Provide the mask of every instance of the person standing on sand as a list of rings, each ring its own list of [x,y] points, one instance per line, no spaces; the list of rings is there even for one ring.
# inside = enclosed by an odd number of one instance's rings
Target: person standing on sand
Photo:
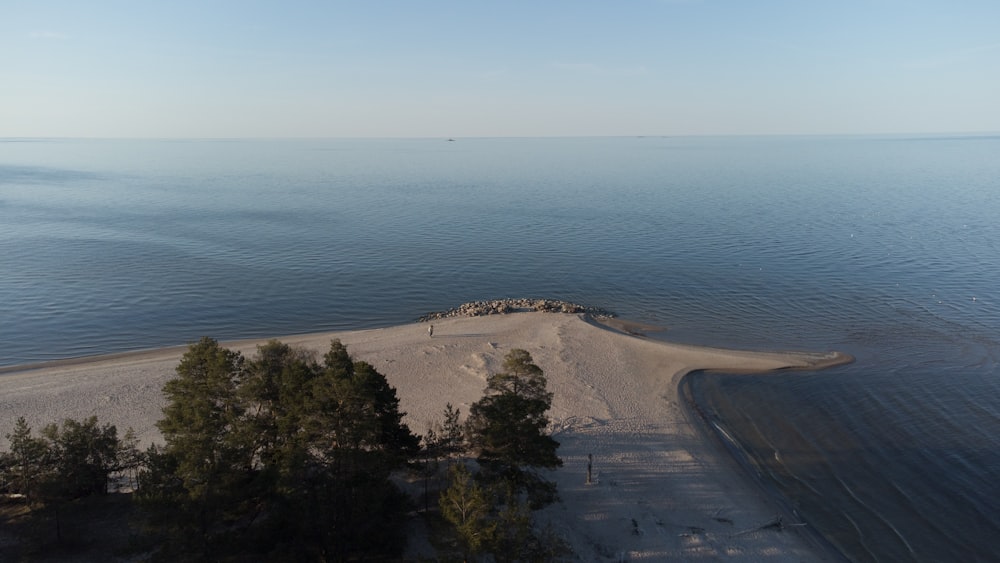
[[[429,337],[433,338],[433,329],[434,329],[433,325],[429,325],[428,329],[428,333]]]

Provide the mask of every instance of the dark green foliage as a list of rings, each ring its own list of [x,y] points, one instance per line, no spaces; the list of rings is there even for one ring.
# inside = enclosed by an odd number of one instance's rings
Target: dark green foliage
[[[143,454],[138,448],[139,441],[133,428],[128,428],[125,435],[120,441],[117,456],[117,461],[118,465],[116,469],[121,472],[128,481],[134,487],[138,487],[139,481],[139,473],[142,468],[145,461]]]
[[[441,454],[446,457],[454,455],[463,452],[466,446],[465,442],[464,429],[460,422],[460,410],[454,408],[451,403],[447,403],[443,414],[444,420],[443,424],[439,433],[439,446]]]
[[[448,402],[444,409],[442,422],[436,422],[432,425],[428,425],[427,432],[424,436],[424,453],[429,457],[437,459],[450,457],[465,451],[465,431],[459,419],[462,413]]]
[[[190,346],[176,369],[177,377],[167,382],[163,390],[167,403],[163,410],[165,416],[157,424],[165,439],[165,447],[148,451],[149,470],[142,475],[141,497],[153,515],[152,521],[176,530],[174,546],[211,556],[217,552],[220,541],[247,513],[248,495],[252,482],[250,445],[241,439],[241,423],[245,411],[235,392],[246,373],[242,355],[225,349],[212,339],[204,338]]]
[[[30,428],[23,417],[19,417],[16,422],[14,431],[6,436],[10,443],[10,451],[0,455],[0,466],[3,472],[3,480],[7,492],[25,495],[31,501],[37,497],[39,485],[44,481],[43,476],[49,471],[50,455],[48,445],[44,439],[34,437]]]
[[[406,500],[387,478],[416,453],[419,440],[403,423],[395,390],[369,363],[352,361],[344,345],[335,340],[321,365],[309,353],[272,340],[261,347],[249,362],[207,338],[189,348],[177,370],[178,376],[163,388],[169,402],[159,426],[167,443],[162,450],[152,449],[140,492],[150,510],[153,522],[175,550],[162,553],[166,557],[198,555],[207,558],[264,555],[273,560],[342,560],[367,554],[393,554],[403,546],[400,521],[407,507]]]
[[[435,484],[435,491],[439,489],[440,463],[442,458],[447,459],[449,468],[453,457],[465,451],[464,429],[460,422],[460,410],[454,408],[451,403],[447,403],[443,415],[443,422],[436,422],[428,427],[422,439],[423,446],[421,450],[421,463],[420,467],[424,483],[424,511],[430,510],[431,485],[432,479]]]
[[[466,446],[463,427],[460,422],[460,410],[455,408],[448,402],[443,413],[443,423],[435,423],[429,426],[423,438],[423,446],[422,453],[425,460],[433,460],[435,464],[442,458],[450,458],[465,451]]]
[[[108,480],[110,473],[118,468],[118,460],[120,445],[115,427],[107,424],[99,427],[96,415],[82,422],[66,418],[61,428],[55,424],[50,424],[42,430],[42,434],[48,442],[48,453],[53,479],[46,485],[50,495],[63,499],[70,500],[90,495],[107,493]]]
[[[498,522],[492,515],[494,508],[494,499],[492,493],[475,481],[465,465],[459,463],[449,467],[449,487],[439,496],[439,506],[442,515],[455,529],[464,547],[466,559],[471,555],[476,555],[493,545],[498,529]]]
[[[546,379],[527,351],[515,349],[506,356],[502,372],[488,376],[484,397],[471,406],[466,428],[469,443],[478,454],[480,470],[474,481],[464,465],[454,466],[449,474],[450,486],[441,495],[439,504],[444,518],[452,524],[469,554],[489,551],[496,561],[553,561],[568,556],[566,544],[549,531],[539,535],[530,512],[556,501],[556,485],[543,478],[539,470],[559,467],[563,463],[556,453],[559,443],[546,433],[549,420],[546,414],[551,405],[552,394],[546,390]],[[450,407],[446,412],[445,428],[457,426],[457,410],[452,417]],[[446,441],[438,436],[437,443]]]
[[[34,437],[23,417],[17,420],[14,431],[7,435],[11,451],[0,454],[0,462],[4,475],[3,481],[8,492],[24,494],[32,501],[39,500],[50,502],[71,500],[87,496],[107,493],[109,475],[120,468],[121,443],[118,439],[116,428],[111,425],[98,426],[97,418],[93,416],[82,422],[67,418],[61,426],[53,423],[46,426],[39,437]]]
[[[535,539],[531,514],[527,505],[523,502],[510,483],[503,483],[501,487],[503,493],[497,511],[497,531],[491,544],[495,559],[499,562],[530,561],[529,548]]]
[[[406,505],[405,498],[387,481],[391,471],[400,467],[417,452],[419,440],[404,424],[395,391],[369,363],[351,361],[342,343],[334,340],[322,366],[312,366],[312,374],[292,403],[300,406],[285,413],[286,422],[283,426],[298,438],[285,449],[277,473],[279,488],[284,493],[272,519],[285,521],[285,537],[292,536],[296,550],[307,550],[304,554],[329,559],[343,559],[354,553],[375,553],[403,545],[397,521]]]
[[[549,422],[546,412],[551,406],[552,394],[546,390],[546,380],[541,369],[535,365],[528,351],[514,349],[505,357],[504,372],[488,375],[484,397],[471,406],[467,432],[471,443],[478,451],[478,460],[487,472],[510,483],[516,490],[528,492],[532,508],[539,508],[555,500],[555,487],[538,474],[537,469],[551,469],[563,465],[556,453],[559,443],[545,432]]]
[[[491,544],[491,550],[497,562],[506,563],[521,561],[540,561],[549,562],[571,560],[573,552],[565,540],[555,534],[551,527],[538,528],[533,519],[530,505],[507,483],[502,483],[499,487],[500,491],[499,504],[496,510],[497,529]]]
[[[549,527],[538,528],[533,519],[530,506],[524,495],[519,493],[514,485],[507,480],[483,478],[482,474],[474,477],[464,464],[459,463],[452,466],[449,471],[449,485],[439,497],[439,506],[443,518],[452,525],[464,551],[465,561],[487,553],[492,555],[493,560],[500,562],[531,561],[558,561],[571,560],[573,553],[568,544]]]
[[[0,469],[7,492],[24,494],[32,508],[29,519],[40,529],[44,527],[54,532],[54,539],[61,543],[63,538],[61,513],[64,506],[83,497],[107,494],[109,475],[121,467],[122,442],[118,441],[116,427],[109,425],[98,426],[97,417],[91,417],[82,422],[67,418],[61,426],[53,423],[46,426],[38,438],[33,436],[23,417],[17,420],[14,431],[6,436],[10,442],[10,451],[0,454]]]

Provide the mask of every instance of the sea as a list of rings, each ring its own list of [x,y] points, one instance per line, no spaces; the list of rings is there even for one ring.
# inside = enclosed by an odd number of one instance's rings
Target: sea
[[[623,318],[664,327],[650,338],[758,350],[843,351],[856,357],[855,363],[821,371],[749,375],[695,373],[683,383],[734,458],[793,516],[849,561],[998,561],[1000,553],[1000,134],[940,135],[698,137],[222,140],[0,139],[0,366],[189,343],[204,335],[225,339],[389,326],[474,300],[513,297],[561,299],[613,311]]]

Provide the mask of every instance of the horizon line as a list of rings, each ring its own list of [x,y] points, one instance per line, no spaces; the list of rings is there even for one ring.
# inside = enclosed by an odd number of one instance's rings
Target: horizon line
[[[0,142],[55,140],[121,140],[166,141],[216,141],[345,140],[435,140],[456,141],[460,139],[471,140],[504,139],[581,139],[696,138],[715,138],[738,137],[742,138],[763,137],[837,137],[950,136],[975,137],[1000,135],[1000,131],[983,130],[979,131],[923,131],[899,132],[833,133],[708,133],[662,134],[568,135],[419,135],[381,136],[203,136],[69,136],[63,135],[41,136],[0,136]]]

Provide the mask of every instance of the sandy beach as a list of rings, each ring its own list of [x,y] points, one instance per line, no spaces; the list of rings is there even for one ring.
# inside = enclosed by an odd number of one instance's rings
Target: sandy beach
[[[396,387],[409,427],[420,435],[437,420],[449,401],[467,415],[469,405],[481,397],[487,374],[498,370],[506,353],[513,348],[527,349],[545,373],[554,398],[550,416],[564,466],[550,475],[557,483],[562,500],[535,515],[568,541],[581,561],[658,560],[775,561],[827,561],[836,559],[811,540],[805,527],[759,529],[783,512],[736,465],[680,401],[677,384],[686,373],[704,369],[751,372],[785,369],[817,369],[851,360],[837,353],[747,352],[672,344],[633,336],[574,314],[522,313],[435,321],[432,339],[423,323],[372,330],[276,337],[287,343],[324,352],[333,338],[341,338],[354,358],[372,363]],[[0,444],[18,416],[24,416],[36,431],[48,422],[94,415],[118,427],[120,434],[131,426],[144,444],[161,440],[155,427],[163,402],[160,392],[186,348],[172,348],[0,370]],[[251,357],[261,340],[223,343]],[[586,483],[588,455],[593,455],[592,483]],[[428,547],[415,541],[410,553],[417,555]]]

